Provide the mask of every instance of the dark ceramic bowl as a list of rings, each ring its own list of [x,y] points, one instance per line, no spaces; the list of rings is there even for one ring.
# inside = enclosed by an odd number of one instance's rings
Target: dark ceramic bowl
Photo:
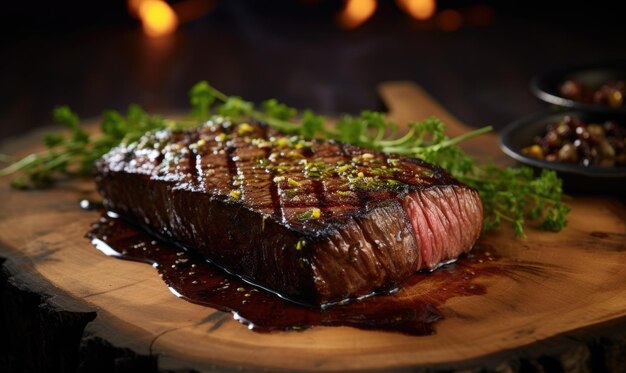
[[[626,125],[626,114],[616,113],[587,112],[575,110],[566,111],[546,111],[531,115],[515,121],[508,125],[500,134],[500,147],[509,156],[521,163],[537,169],[547,169],[554,170],[563,180],[565,192],[583,192],[608,194],[622,196],[626,196],[626,167],[612,167],[586,166],[556,162],[552,162],[528,156],[522,152],[522,148],[532,145],[534,137],[544,135],[548,124],[556,123],[567,115],[576,116],[587,123],[602,122],[609,120],[614,120],[622,126]]]
[[[596,64],[592,64],[564,67],[552,70],[533,78],[530,86],[532,93],[542,101],[561,107],[594,112],[607,113],[613,113],[617,112],[626,114],[626,104],[619,107],[611,107],[607,105],[599,104],[593,104],[576,101],[563,97],[560,92],[561,85],[566,81],[571,79],[578,81],[588,87],[595,89],[599,87],[606,82],[616,80],[626,80],[626,60],[620,60]]]

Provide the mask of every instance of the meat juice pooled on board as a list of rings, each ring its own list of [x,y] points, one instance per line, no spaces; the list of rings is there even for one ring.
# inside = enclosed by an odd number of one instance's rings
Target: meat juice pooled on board
[[[219,269],[197,253],[166,242],[110,213],[105,213],[88,234],[95,246],[106,255],[149,263],[157,269],[162,279],[174,294],[191,302],[230,312],[235,319],[252,330],[259,332],[286,330],[301,330],[315,326],[348,326],[364,329],[394,331],[410,335],[429,335],[435,332],[434,325],[446,316],[446,310],[441,307],[449,298],[485,294],[487,289],[477,282],[485,277],[495,275],[506,275],[506,270],[493,253],[482,247],[477,247],[454,263],[433,272],[422,271],[413,275],[399,288],[349,302],[344,302],[324,308],[302,305],[289,301],[266,290],[252,285]],[[213,313],[206,321],[211,331],[219,328],[229,316],[225,314]]]

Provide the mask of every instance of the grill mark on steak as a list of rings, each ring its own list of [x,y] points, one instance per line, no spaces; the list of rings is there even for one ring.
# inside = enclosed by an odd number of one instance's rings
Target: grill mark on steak
[[[185,137],[185,146],[187,153],[187,159],[189,170],[190,182],[193,188],[198,189],[202,186],[202,180],[200,176],[201,168],[201,158],[200,153],[203,146],[207,144],[200,143],[200,133],[195,131],[186,136]]]
[[[239,176],[236,162],[234,158],[234,154],[236,150],[235,144],[230,144],[225,147],[225,152],[227,163],[227,167],[231,186],[234,186],[235,178]]]
[[[327,202],[325,186],[323,180],[316,178],[312,180],[312,185],[315,196],[319,204],[319,208],[323,216],[327,213],[328,202]]]
[[[159,152],[157,156],[154,161],[155,164],[157,165],[162,163],[164,159],[164,154],[163,152]]]
[[[368,198],[364,193],[360,193],[358,190],[354,190],[354,186],[352,185],[351,184],[350,188],[356,195],[358,200],[358,204],[356,204],[356,208],[362,209],[366,207],[368,202]],[[346,158],[350,159],[353,157],[353,153],[349,151],[348,152],[348,147],[343,143],[339,143],[339,145],[341,152]]]
[[[453,179],[441,169],[416,159],[397,156],[392,160],[386,154],[336,142],[309,141],[305,145],[256,122],[243,129],[225,122],[209,123],[199,128],[181,132],[163,131],[145,136],[136,144],[120,145],[95,163],[96,181],[106,207],[132,220],[137,220],[186,247],[192,247],[231,272],[292,299],[313,304],[328,304],[398,286],[411,274],[423,268],[432,268],[469,250],[479,235],[482,221],[482,207],[477,192]],[[302,219],[302,213],[319,207],[322,216]],[[307,167],[318,163],[324,166],[319,178]],[[234,188],[241,191],[240,200],[229,195]],[[258,161],[264,157],[268,159],[268,164]]]
[[[188,157],[189,169],[190,175],[195,184],[197,184],[198,169],[197,168],[197,157],[198,155],[196,151],[188,148]]]
[[[201,190],[212,191],[216,194],[226,194],[230,187],[230,177],[227,168],[227,163],[225,155],[224,142],[216,140],[217,133],[212,132],[206,132],[206,143],[202,150],[202,156],[198,165],[200,169],[198,173],[201,178]]]
[[[279,186],[275,180],[276,172],[274,168],[270,168],[269,171],[270,184],[269,185],[270,188],[271,204],[273,208],[274,215],[278,221],[283,221],[284,217],[283,215],[282,204],[280,196]],[[265,141],[269,141],[269,127],[265,126],[261,126],[261,138]],[[269,158],[272,150],[268,147],[264,148],[265,158],[267,161]]]
[[[321,178],[312,178],[311,182],[314,194],[317,201],[319,205],[320,210],[323,215],[327,212],[327,208],[328,204],[327,202],[325,186]],[[309,148],[305,148],[302,152],[303,155],[307,161],[311,160],[315,153]]]
[[[324,184],[322,180],[314,179],[312,182],[313,189],[316,197],[319,202],[320,206],[319,207],[323,214],[325,212],[328,205],[325,194],[325,188]]]
[[[278,184],[274,180],[275,174],[273,171],[270,175],[270,188],[271,200],[273,208],[274,214],[279,221],[283,221],[284,217],[281,199]]]

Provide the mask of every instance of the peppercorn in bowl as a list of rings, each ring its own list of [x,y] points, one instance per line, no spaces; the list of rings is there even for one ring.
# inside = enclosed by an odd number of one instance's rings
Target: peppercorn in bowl
[[[626,114],[591,112],[576,110],[558,112],[548,111],[521,118],[508,125],[500,134],[501,149],[508,155],[519,162],[537,169],[550,169],[556,171],[563,180],[565,191],[619,194],[626,195]]]
[[[559,107],[577,109],[587,111],[609,113],[626,113],[626,59],[600,63],[562,67],[551,70],[532,79],[530,89],[536,97],[543,101]]]

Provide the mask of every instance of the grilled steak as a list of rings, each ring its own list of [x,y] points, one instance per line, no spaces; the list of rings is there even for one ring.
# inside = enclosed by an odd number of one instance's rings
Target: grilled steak
[[[324,305],[398,286],[413,273],[424,268],[430,269],[471,249],[481,230],[482,204],[476,191],[460,183],[439,168],[416,159],[390,155],[332,141],[309,141],[280,134],[262,124],[235,124],[222,120],[184,131],[162,131],[144,136],[138,142],[117,147],[96,163],[95,169],[97,185],[107,208],[149,227],[170,239],[203,254],[214,263],[243,278],[296,301]]]

